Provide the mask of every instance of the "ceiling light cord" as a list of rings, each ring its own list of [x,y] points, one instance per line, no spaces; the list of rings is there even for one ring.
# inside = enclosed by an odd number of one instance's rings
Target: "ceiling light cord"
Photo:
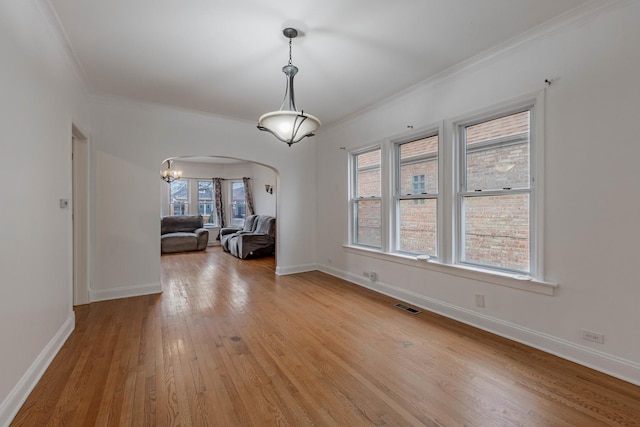
[[[291,66],[292,64],[292,38],[289,38],[289,60],[288,65]]]

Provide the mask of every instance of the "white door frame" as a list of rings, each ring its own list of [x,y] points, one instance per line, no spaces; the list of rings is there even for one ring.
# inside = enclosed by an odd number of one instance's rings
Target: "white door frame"
[[[89,270],[88,266],[89,258],[89,246],[88,242],[89,230],[89,191],[89,158],[88,139],[76,126],[72,124],[72,196],[73,260],[73,306],[89,304]]]

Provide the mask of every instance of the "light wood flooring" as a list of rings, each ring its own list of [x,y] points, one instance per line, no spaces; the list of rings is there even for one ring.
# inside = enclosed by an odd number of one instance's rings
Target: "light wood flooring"
[[[397,301],[319,272],[277,277],[272,258],[243,261],[210,247],[206,252],[162,256],[163,294],[101,302],[76,308],[76,328],[14,420],[13,426],[365,426],[577,426],[640,425],[640,388],[556,357],[427,312],[414,316],[393,307]]]

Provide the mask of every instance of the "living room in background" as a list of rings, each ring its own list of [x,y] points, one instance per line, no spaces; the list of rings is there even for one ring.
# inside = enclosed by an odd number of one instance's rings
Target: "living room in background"
[[[382,248],[382,200],[381,185],[382,181],[381,168],[381,148],[376,148],[361,152],[353,153],[351,157],[351,207],[352,228],[351,239],[354,244],[375,248]]]

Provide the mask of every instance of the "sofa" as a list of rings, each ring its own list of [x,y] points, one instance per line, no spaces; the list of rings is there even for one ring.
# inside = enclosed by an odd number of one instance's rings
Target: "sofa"
[[[275,237],[276,222],[274,217],[266,215],[251,215],[246,217],[242,228],[231,228],[233,227],[222,228],[220,232],[220,239],[223,250],[241,259],[249,259],[273,255],[275,248]]]
[[[206,249],[208,243],[209,235],[208,231],[203,226],[204,224],[202,215],[178,215],[174,216],[166,216],[161,218],[161,254],[194,251],[201,251]]]

